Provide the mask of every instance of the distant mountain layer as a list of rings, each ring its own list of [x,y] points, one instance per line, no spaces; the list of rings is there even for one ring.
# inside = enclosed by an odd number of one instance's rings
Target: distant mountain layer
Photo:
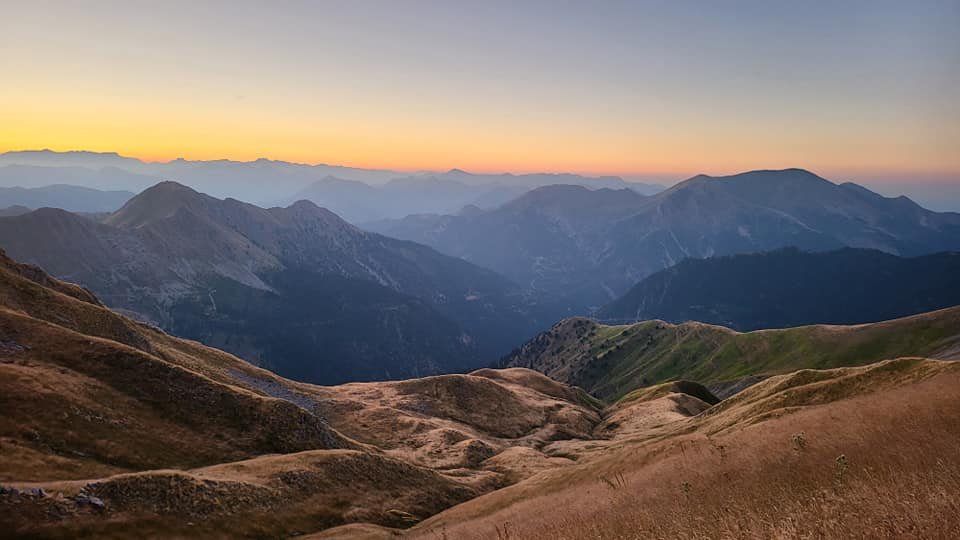
[[[120,189],[139,191],[162,180],[174,180],[219,197],[232,197],[265,205],[290,204],[303,198],[329,208],[353,223],[423,213],[454,213],[464,206],[474,204],[483,207],[494,207],[528,190],[545,185],[561,183],[585,185],[592,188],[613,187],[630,187],[644,193],[652,193],[665,189],[659,185],[626,182],[618,177],[587,177],[571,174],[472,174],[456,169],[445,172],[410,174],[386,170],[362,169],[321,164],[311,165],[263,159],[247,162],[224,160],[194,161],[179,159],[168,162],[150,163],[112,153],[78,152],[56,152],[44,150],[0,153],[0,185],[34,187],[57,183],[73,184],[102,189]]]
[[[330,176],[315,182],[283,201],[288,204],[298,200],[308,200],[333,211],[352,223],[361,224],[368,221],[425,213],[458,213],[464,206],[475,205],[487,208],[497,206],[529,190],[524,186],[493,184],[470,185],[451,180],[440,179],[435,176],[406,178],[393,180],[381,186],[374,186],[361,182],[341,179]]]
[[[628,190],[589,190],[576,186],[552,186],[536,189],[496,209],[453,216],[416,216],[367,224],[368,229],[390,236],[424,243],[444,252],[494,270],[522,284],[556,299],[570,313],[584,313],[613,301],[645,277],[685,259],[764,251],[792,246],[807,250],[831,250],[847,246],[873,249],[908,256],[960,249],[960,214],[928,212],[905,197],[885,198],[855,184],[835,184],[804,170],[757,171],[726,177],[697,176],[649,198]]]
[[[102,191],[73,185],[56,184],[33,188],[11,187],[0,187],[0,208],[18,206],[35,209],[44,207],[59,208],[73,212],[111,212],[117,210],[133,197],[134,193],[126,191]]]
[[[24,206],[17,205],[13,205],[5,208],[0,209],[0,217],[6,217],[22,215],[28,213],[33,210]]]
[[[866,364],[888,358],[915,356],[949,360],[960,359],[960,306],[883,322],[853,326],[818,325],[740,333],[724,327],[692,322],[677,325],[655,320],[626,325],[607,326],[585,318],[567,318],[502,359],[501,366],[533,369],[564,383],[581,387],[603,399],[616,400],[637,389],[679,379],[694,380],[708,385],[717,396],[723,398],[768,376],[804,369],[822,369]]]
[[[145,191],[99,223],[62,210],[43,209],[20,216],[0,218],[0,246],[19,259],[39,265],[53,274],[82,284],[100,295],[108,305],[152,321],[171,332],[229,350],[286,375],[321,383],[405,377],[470,369],[502,354],[537,330],[537,316],[526,309],[527,301],[514,285],[498,275],[420,245],[361,231],[329,212],[303,200],[287,208],[264,209],[232,199],[216,199],[168,181]]]
[[[787,327],[818,323],[833,324],[854,324],[892,319],[960,304],[960,253],[950,252],[911,258],[903,258],[874,250],[848,248],[830,252],[811,253],[790,248],[766,253],[685,260],[674,266],[649,276],[596,314],[603,321],[621,323],[649,319],[660,319],[672,322],[697,321],[726,326],[739,330]]]
[[[28,188],[43,188],[53,185],[66,185],[106,191],[117,191],[138,192],[160,181],[160,177],[146,174],[138,174],[113,166],[56,166],[13,164],[5,164],[4,160],[0,159],[0,186]],[[1,158],[10,154],[0,154]]]
[[[424,214],[460,214],[471,211],[496,208],[533,189],[554,181],[575,182],[592,190],[612,185],[628,188],[639,193],[656,193],[664,188],[643,184],[627,184],[618,179],[588,179],[571,175],[473,175],[461,172],[451,172],[445,174],[394,179],[381,186],[373,186],[360,182],[328,177],[314,183],[284,202],[290,203],[303,198],[336,212],[352,223],[359,223]]]

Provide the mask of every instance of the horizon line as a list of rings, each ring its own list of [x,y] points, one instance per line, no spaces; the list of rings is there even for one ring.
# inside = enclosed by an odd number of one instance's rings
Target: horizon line
[[[828,179],[837,178],[838,184],[848,180],[837,177],[859,176],[878,182],[909,182],[910,177],[922,177],[937,183],[947,184],[960,182],[960,171],[908,171],[861,168],[825,173],[817,172],[814,167],[790,165],[782,166],[763,166],[739,169],[728,168],[717,172],[663,171],[602,172],[593,171],[552,169],[466,168],[458,166],[433,168],[427,167],[404,167],[374,166],[358,164],[332,163],[326,160],[280,159],[263,156],[252,158],[214,157],[199,158],[175,157],[157,157],[129,154],[114,150],[106,151],[77,148],[62,150],[45,147],[41,148],[9,148],[0,150],[0,155],[22,153],[82,154],[113,155],[119,158],[136,160],[146,164],[164,165],[179,161],[194,162],[228,162],[249,164],[262,161],[314,167],[321,166],[389,173],[420,174],[440,174],[458,171],[474,175],[498,175],[511,176],[534,175],[575,175],[600,179],[614,177],[630,183],[649,183],[666,182],[672,184],[698,176],[721,177],[756,171],[778,171],[794,169],[804,170]]]

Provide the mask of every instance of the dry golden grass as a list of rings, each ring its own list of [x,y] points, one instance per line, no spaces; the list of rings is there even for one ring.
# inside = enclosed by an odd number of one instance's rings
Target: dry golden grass
[[[45,489],[54,495],[42,499],[16,500],[0,495],[0,529],[38,537],[99,537],[103,536],[174,537],[282,537],[326,528],[355,520],[397,527],[408,525],[450,506],[476,496],[475,492],[437,473],[376,454],[354,450],[319,450],[292,454],[269,456],[186,471],[158,470],[113,476],[90,482],[82,481],[43,483]],[[107,511],[99,512],[75,504],[70,498],[81,491],[110,502]],[[50,519],[50,516],[70,516],[69,520]]]
[[[825,371],[804,370],[768,379],[711,408],[699,389],[676,382],[641,391],[606,409],[582,392],[525,369],[493,370],[407,381],[320,387],[287,381],[228,354],[170,336],[110,312],[85,291],[0,257],[0,482],[20,488],[44,487],[51,494],[40,498],[0,492],[0,535],[45,538],[188,538],[281,537],[326,530],[318,538],[623,538],[960,538],[960,365],[914,358]],[[73,501],[80,490],[105,500],[101,510]]]
[[[782,410],[755,423],[756,418],[745,414],[739,427],[711,437],[698,430],[646,444],[627,445],[585,465],[530,480],[460,505],[417,526],[409,536],[416,538],[515,538],[519,539],[746,538],[956,538],[960,533],[960,376],[953,365],[942,365],[925,379],[815,406]]]
[[[496,373],[486,370],[468,375],[447,375],[400,382],[358,383],[309,390],[323,405],[323,414],[336,429],[353,439],[385,450],[387,454],[409,462],[443,471],[484,490],[501,486],[558,463],[540,451],[555,440],[591,439],[594,426],[601,420],[598,412],[589,403],[581,402],[578,392],[553,381],[541,374],[523,368]],[[519,447],[527,450],[519,453],[510,453],[490,462],[486,461],[509,449]],[[515,454],[519,459],[508,459]]]
[[[524,369],[507,372],[501,376],[459,375],[412,381],[325,388],[287,381],[220,351],[175,338],[111,312],[82,290],[0,257],[0,437],[0,482],[20,488],[42,487],[56,495],[39,499],[18,495],[0,495],[0,531],[17,531],[19,535],[49,537],[154,535],[159,536],[282,536],[358,521],[405,527],[462,501],[566,460],[549,458],[534,449],[551,439],[588,436],[600,416],[591,406],[565,400],[581,394]],[[105,500],[106,510],[96,511],[71,500],[82,489]],[[514,468],[508,453],[486,467],[484,461],[518,444],[528,451]],[[378,446],[370,446],[340,435],[336,426]]]

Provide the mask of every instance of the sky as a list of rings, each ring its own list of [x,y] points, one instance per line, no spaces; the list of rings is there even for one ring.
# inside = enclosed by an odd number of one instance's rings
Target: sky
[[[635,179],[680,178],[698,173],[723,174],[758,168],[804,167],[833,178],[960,183],[960,0],[948,1],[580,1],[501,1],[189,2],[61,2],[0,0],[0,150],[36,149],[113,151],[147,160],[266,158],[402,170],[546,171],[620,175]]]

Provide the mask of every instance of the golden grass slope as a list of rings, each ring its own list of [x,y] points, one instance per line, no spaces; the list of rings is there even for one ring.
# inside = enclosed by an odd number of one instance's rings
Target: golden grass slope
[[[352,520],[396,527],[408,526],[453,504],[477,496],[476,492],[435,472],[369,452],[354,450],[317,450],[284,455],[264,456],[242,461],[191,470],[157,470],[117,475],[89,482],[83,481],[42,483],[51,496],[20,498],[14,506],[10,497],[0,496],[0,507],[8,513],[3,525],[28,537],[155,537],[159,538],[236,537],[285,537],[309,531],[320,530]],[[105,511],[77,503],[75,497],[81,493],[107,501]],[[51,515],[68,519],[49,519]]]
[[[222,352],[171,336],[107,310],[86,290],[50,278],[40,270],[0,256],[0,437],[0,484],[17,489],[0,492],[0,529],[28,537],[125,536],[284,536],[356,521],[406,527],[449,506],[569,460],[551,458],[539,450],[550,441],[573,437],[589,438],[599,418],[594,401],[580,393],[527,370],[447,376],[418,380],[325,388],[288,381]],[[74,500],[80,491],[104,500],[102,509]],[[22,490],[44,488],[47,496],[33,497]],[[504,451],[520,448],[517,460]]]
[[[519,483],[461,504],[420,523],[402,536],[412,538],[608,539],[645,538],[953,538],[960,534],[960,390],[960,364],[920,359],[900,359],[865,367],[809,372],[775,377],[732,402],[698,415],[676,420],[671,434],[662,429],[643,435],[635,434],[572,466],[543,473]],[[388,538],[396,532],[388,529],[366,530],[369,538]],[[335,529],[317,538],[335,538],[339,531]]]

